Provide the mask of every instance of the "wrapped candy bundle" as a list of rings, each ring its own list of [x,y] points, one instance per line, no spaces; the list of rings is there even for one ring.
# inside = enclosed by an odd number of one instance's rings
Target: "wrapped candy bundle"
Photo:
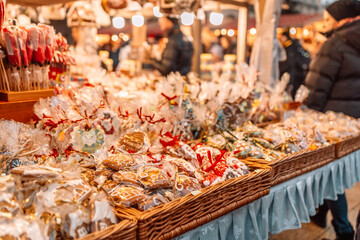
[[[66,81],[70,78],[69,74],[70,68],[71,65],[75,65],[75,60],[73,56],[72,57],[69,51],[68,53],[68,46],[66,38],[64,38],[60,33],[55,36],[54,41],[54,47],[55,51],[54,52],[54,56],[53,60],[50,65],[49,76],[49,77],[53,82],[54,80],[54,85],[57,84],[61,84],[65,83],[66,85]]]
[[[3,72],[3,82],[1,88],[2,90],[11,91],[24,91],[45,89],[49,88],[47,74],[50,62],[52,62],[54,57],[55,39],[55,31],[52,27],[45,25],[32,25],[20,26],[15,25],[11,26],[6,26],[3,28],[4,36],[2,43],[6,50],[6,55],[9,63],[4,67],[8,69]]]

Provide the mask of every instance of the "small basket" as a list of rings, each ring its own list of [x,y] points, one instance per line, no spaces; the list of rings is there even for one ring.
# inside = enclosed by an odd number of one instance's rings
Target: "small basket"
[[[101,231],[95,232],[87,235],[79,239],[80,240],[120,240],[118,239],[125,240],[135,240],[136,238],[136,230],[137,224],[136,219],[130,216],[125,215],[117,213],[117,216],[120,221],[117,225],[113,225]]]
[[[119,212],[133,216],[137,219],[137,239],[141,240],[148,239],[154,239],[158,240],[171,239],[228,213],[257,199],[270,193],[272,174],[271,168],[260,164],[253,163],[249,166],[252,171],[250,174],[233,179],[228,180],[202,189],[198,195],[189,194],[183,197],[143,212],[133,208],[117,208]]]
[[[356,135],[358,136],[351,137],[343,140],[335,144],[336,152],[336,159],[341,158],[359,149],[360,149],[360,135]]]
[[[269,162],[262,159],[258,159],[252,158],[250,161],[256,162],[260,164],[264,164],[273,168],[274,174],[272,182],[272,186],[276,185],[288,180],[296,177],[303,174],[311,171],[327,164],[335,160],[335,144],[330,145],[325,147],[322,147],[312,151],[308,150],[301,151],[297,153],[289,155],[284,158],[275,161]]]

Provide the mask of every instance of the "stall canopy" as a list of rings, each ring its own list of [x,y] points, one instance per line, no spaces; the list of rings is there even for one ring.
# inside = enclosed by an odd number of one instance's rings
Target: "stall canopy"
[[[23,5],[34,6],[48,5],[62,3],[71,2],[71,0],[8,0],[7,3]]]
[[[309,25],[322,19],[322,14],[284,14],[286,15],[281,15],[279,19],[278,27],[286,28],[287,27],[303,27]],[[217,26],[212,25],[208,22],[204,25],[209,27],[212,29],[219,29],[223,28],[230,29],[237,29],[238,25],[238,24],[237,20],[231,17],[227,18],[225,17],[223,22],[221,25]],[[248,29],[256,27],[256,23],[255,18],[249,18],[247,27]]]

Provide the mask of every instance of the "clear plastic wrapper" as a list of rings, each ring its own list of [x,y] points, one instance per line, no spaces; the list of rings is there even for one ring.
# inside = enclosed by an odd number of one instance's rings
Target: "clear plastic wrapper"
[[[170,178],[164,171],[158,168],[150,166],[146,166],[139,168],[138,171],[139,180],[143,186],[147,189],[152,189],[167,188],[171,187],[171,183]]]
[[[134,158],[133,158],[129,155],[121,153],[119,153],[117,154],[109,157],[102,162],[103,165],[110,168],[120,171],[121,170],[125,170],[130,168],[135,165],[136,165],[136,162]]]
[[[129,186],[116,186],[115,188],[111,189],[108,193],[110,197],[114,200],[114,205],[119,205],[124,207],[128,207],[133,206],[139,203],[144,201],[147,197],[147,196],[142,188]]]
[[[0,239],[9,240],[16,240],[20,239],[33,240],[49,240],[45,231],[44,232],[45,226],[41,221],[35,220],[29,217],[25,217],[7,218],[0,217]]]
[[[103,194],[95,194],[92,196],[91,203],[91,222],[90,224],[91,232],[94,232],[101,231],[112,225],[117,224],[118,221],[115,214],[113,209],[110,205],[106,199],[106,196]]]

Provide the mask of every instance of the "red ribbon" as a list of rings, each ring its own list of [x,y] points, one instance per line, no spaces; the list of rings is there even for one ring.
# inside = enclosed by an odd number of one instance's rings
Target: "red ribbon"
[[[168,132],[163,135],[170,138],[173,139],[169,141],[165,141],[160,139],[160,142],[163,146],[165,148],[169,146],[174,146],[176,145],[181,141],[177,138],[181,137],[181,135],[175,136],[171,136],[173,135],[169,132]]]

